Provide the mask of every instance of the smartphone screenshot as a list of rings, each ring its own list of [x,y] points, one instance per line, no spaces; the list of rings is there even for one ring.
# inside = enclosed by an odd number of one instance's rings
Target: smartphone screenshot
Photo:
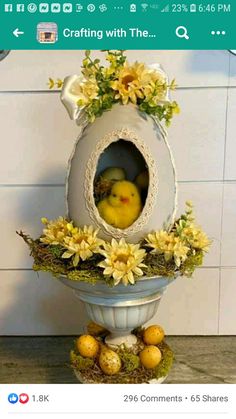
[[[212,417],[234,419],[236,414],[236,141],[236,3],[231,0],[130,0],[2,0],[0,4],[0,255],[0,418],[39,419],[61,418],[104,419],[138,418],[143,419],[186,417],[192,419]]]

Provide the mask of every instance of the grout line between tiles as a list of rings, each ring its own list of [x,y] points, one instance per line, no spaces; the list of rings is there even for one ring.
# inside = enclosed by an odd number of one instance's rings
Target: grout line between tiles
[[[227,88],[226,101],[225,122],[225,127],[224,148],[223,170],[223,183],[222,192],[221,213],[220,235],[220,256],[219,263],[220,267],[219,272],[219,283],[218,304],[218,323],[217,329],[218,336],[220,333],[220,322],[221,302],[222,280],[222,258],[223,238],[223,234],[224,212],[224,206],[225,188],[225,184],[224,179],[225,181],[226,160],[227,138],[228,119],[229,101],[229,87]],[[230,72],[231,74],[230,67],[231,58],[229,55],[229,65],[228,82],[228,86],[230,82]]]
[[[27,184],[21,183],[23,184],[0,184],[0,188],[10,188],[31,187],[65,187],[65,185],[64,183],[60,184]]]
[[[0,182],[0,188],[7,188],[34,187],[65,187],[65,183],[56,183],[40,184],[16,183],[12,183],[7,184],[3,183],[1,184]],[[181,184],[217,184],[221,185],[226,184],[236,184],[236,179],[234,180],[193,180],[179,181],[176,183]]]
[[[40,90],[0,90],[0,94],[4,95],[5,94],[9,95],[14,94],[21,94],[19,95],[26,94],[58,94],[62,91],[58,90],[51,90],[44,89]],[[233,86],[226,85],[220,86],[213,85],[211,86],[183,86],[177,87],[176,91],[193,90],[200,90],[219,89],[228,89],[228,88],[232,89],[236,89],[236,86],[231,85]]]

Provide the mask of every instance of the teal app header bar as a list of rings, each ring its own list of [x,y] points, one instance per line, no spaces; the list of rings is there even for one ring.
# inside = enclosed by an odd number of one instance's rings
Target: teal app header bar
[[[18,0],[3,0],[0,5],[0,49],[156,49],[236,49],[236,6],[235,1],[225,1],[185,0],[181,2],[176,1],[156,0],[117,1],[95,0],[88,1],[70,0],[59,1],[55,0],[30,0],[26,1]]]

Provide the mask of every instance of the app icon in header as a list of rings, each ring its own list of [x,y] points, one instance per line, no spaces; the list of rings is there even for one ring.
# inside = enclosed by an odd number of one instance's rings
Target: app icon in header
[[[58,28],[56,23],[50,22],[42,22],[37,25],[37,39],[39,43],[52,44],[54,44],[58,39]]]

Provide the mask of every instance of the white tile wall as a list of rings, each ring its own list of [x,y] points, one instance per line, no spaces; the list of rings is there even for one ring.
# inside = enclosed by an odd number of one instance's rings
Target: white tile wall
[[[221,280],[220,293],[221,297],[220,304],[219,329],[219,333],[223,335],[236,335],[235,308],[236,284],[236,269],[232,269],[226,268],[227,269],[222,269],[221,274]]]
[[[64,187],[21,187],[4,187],[0,188],[0,200],[1,204],[0,209],[1,228],[0,245],[1,250],[0,259],[0,269],[22,269],[32,267],[32,260],[29,256],[29,252],[23,241],[15,232],[20,229],[36,237],[42,232],[41,217],[45,216],[51,219],[59,216],[65,214],[64,195]]]
[[[222,265],[225,266],[236,267],[236,182],[231,183],[226,183],[224,186],[223,211],[222,234]]]
[[[1,64],[0,69],[0,91],[47,90],[47,83],[49,76],[53,78],[61,77],[62,78],[69,74],[78,74],[83,57],[83,51],[40,51],[22,51],[12,51]],[[229,65],[230,53],[227,51],[168,51],[157,50],[153,51],[138,50],[126,52],[130,61],[143,61],[149,64],[160,62],[169,75],[170,79],[176,78],[180,87],[211,86],[228,86],[229,80]],[[96,56],[103,58],[103,54],[96,50]]]
[[[0,293],[5,297],[0,299],[0,334],[66,334],[77,333],[86,322],[86,316],[81,304],[74,298],[73,293],[47,275],[40,274],[40,279],[29,269],[33,263],[22,240],[15,235],[15,230],[22,229],[35,236],[41,231],[40,216],[55,217],[64,213],[64,180],[67,161],[79,129],[69,120],[58,99],[58,93],[46,91],[47,76],[60,77],[78,72],[82,57],[82,51],[12,51],[6,59],[0,63],[0,118],[1,134],[0,173],[0,215],[1,225],[0,248]],[[150,63],[159,61],[169,74],[170,78],[175,77],[180,88],[174,96],[180,103],[182,110],[170,129],[170,142],[176,161],[179,183],[179,211],[183,210],[185,199],[194,200],[197,218],[214,241],[211,251],[205,261],[205,267],[197,271],[192,280],[181,278],[169,288],[161,304],[159,312],[153,321],[160,321],[169,334],[236,334],[236,322],[229,321],[236,314],[235,297],[236,262],[235,257],[236,217],[235,126],[236,58],[225,51],[128,51],[130,61],[137,59]]]
[[[61,105],[58,93],[54,94],[28,94],[21,93],[17,94],[0,94],[0,115],[1,137],[4,143],[4,153],[0,153],[0,184],[53,184],[64,183],[68,159],[73,147],[73,142],[78,136],[79,128],[66,117],[65,110]]]
[[[169,130],[169,140],[175,160],[177,169],[178,179],[188,181],[200,181],[223,180],[223,174],[225,137],[226,104],[227,106],[227,88],[215,89],[211,88],[207,89],[200,88],[196,89],[181,90],[176,93],[176,99],[180,105],[181,112],[173,121],[173,123]]]
[[[181,278],[177,279],[168,289],[160,304],[160,307],[155,317],[148,324],[162,324],[167,334],[178,335],[214,335],[218,333],[218,311],[219,289],[219,269],[199,269],[191,279]]]
[[[236,105],[236,89],[230,89],[228,93],[228,107],[227,130],[227,136],[226,153],[225,160],[226,158],[225,171],[225,180],[232,180],[236,181],[236,132],[235,127]],[[235,57],[234,56],[236,62],[236,55]],[[235,78],[236,81],[236,75]]]
[[[88,321],[83,304],[75,297],[72,290],[64,286],[57,280],[46,274],[40,273],[39,278],[37,273],[26,271],[9,271],[5,272],[1,272],[0,289],[1,296],[5,296],[0,300],[0,335],[46,335],[77,334],[83,331],[83,327]]]
[[[236,56],[235,54],[234,56],[231,52],[230,55],[230,86],[236,86],[236,58],[235,60]]]

